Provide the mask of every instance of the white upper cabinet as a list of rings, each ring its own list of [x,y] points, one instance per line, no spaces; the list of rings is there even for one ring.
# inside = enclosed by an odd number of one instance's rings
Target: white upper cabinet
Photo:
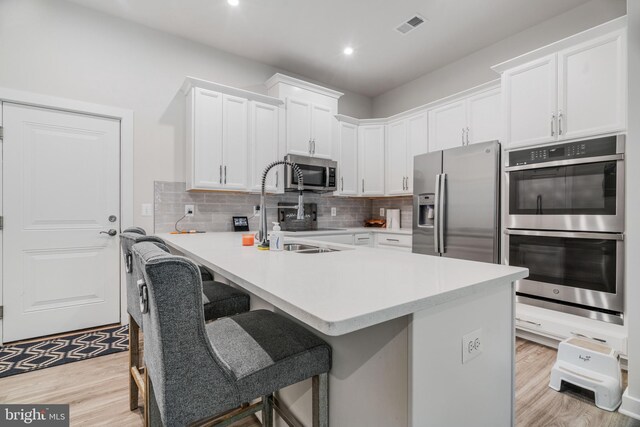
[[[426,111],[399,121],[393,122],[387,125],[386,150],[386,194],[391,195],[395,195],[412,194],[413,168],[413,159],[415,155],[426,153],[428,150],[428,143],[427,113]]]
[[[467,125],[466,116],[466,104],[465,100],[460,100],[433,109],[429,111],[429,151],[436,151],[461,146],[466,144],[466,129]]]
[[[253,101],[249,104],[249,133],[250,174],[251,178],[250,185],[250,190],[255,191],[261,191],[261,185],[262,173],[267,165],[275,161],[280,159],[279,152],[279,107],[274,105]],[[283,179],[283,168],[278,166],[268,174],[265,188],[269,192],[277,192],[281,186]]]
[[[428,114],[426,111],[415,115],[407,119],[407,152],[408,156],[407,163],[407,185],[406,194],[413,194],[413,181],[414,157],[428,152]]]
[[[328,107],[321,105],[314,104],[312,108],[311,122],[312,136],[312,156],[317,157],[330,159],[332,152],[332,129],[335,113]]]
[[[375,125],[360,125],[358,138],[359,152],[359,194],[367,196],[383,196],[385,193],[384,183],[385,179],[385,146],[384,142],[385,138],[385,127],[383,124]]]
[[[223,145],[222,119],[223,97],[221,93],[198,88],[194,88],[189,91],[187,98],[187,124],[186,128],[187,136],[186,177],[187,189],[222,189],[223,167],[222,149]]]
[[[333,129],[337,112],[338,100],[343,94],[339,92],[284,75],[278,73],[271,77],[265,84],[267,86],[269,95],[286,101],[285,123],[286,131],[285,137],[287,153],[306,156],[310,156],[329,159],[335,151],[333,145]]]
[[[198,79],[187,77],[182,89],[186,96],[186,182],[187,190],[219,190],[240,191],[255,190],[259,188],[259,174],[266,164],[279,158],[279,107],[283,102],[274,98]],[[269,188],[275,190],[276,182],[270,181]]]
[[[558,138],[572,138],[599,134],[626,129],[626,32],[619,31],[562,51],[558,52],[559,98],[558,123]]]
[[[467,107],[467,121],[468,125],[467,136],[469,144],[495,140],[502,140],[501,133],[502,124],[501,97],[500,87],[474,95],[468,98]]]
[[[506,139],[509,146],[531,145],[556,140],[557,83],[556,55],[554,54],[529,63],[505,72],[503,76],[503,88],[505,95],[505,118],[507,122],[507,130]]]
[[[407,163],[409,156],[407,148],[407,122],[404,120],[398,122],[387,124],[386,151],[386,194],[393,195],[405,194],[408,190],[408,184]]]
[[[341,195],[358,195],[358,125],[341,121],[338,124],[338,135],[337,140],[338,148],[337,152],[338,170],[338,189],[337,193]]]
[[[248,172],[247,168],[248,138],[248,99],[227,95],[223,95],[223,125],[222,129],[223,133],[223,184],[225,189],[234,190],[244,190],[248,188]]]
[[[287,152],[291,154],[302,155],[307,156],[311,155],[312,148],[311,126],[312,108],[312,104],[308,101],[291,98],[286,98],[286,136]]]
[[[499,87],[495,87],[434,108],[429,111],[429,151],[435,151],[467,145],[474,143],[501,139],[501,92]]]
[[[538,59],[505,70],[502,75],[504,98],[506,134],[506,143],[509,148],[525,146],[614,132],[625,131],[626,124],[626,30],[617,30],[560,50]],[[564,47],[569,42],[563,41]]]

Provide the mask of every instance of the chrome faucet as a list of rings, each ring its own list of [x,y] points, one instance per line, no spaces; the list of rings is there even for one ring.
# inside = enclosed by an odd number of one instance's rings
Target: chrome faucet
[[[298,191],[299,189],[297,212],[297,219],[304,219],[303,190],[303,175],[297,164],[284,160],[282,160],[273,162],[266,167],[262,174],[260,206],[260,218],[258,234],[259,246],[260,247],[264,248],[269,246],[267,238],[267,218],[265,198],[266,196],[266,179],[269,171],[274,167],[280,165],[286,165],[291,167],[294,173],[296,173],[298,178]]]

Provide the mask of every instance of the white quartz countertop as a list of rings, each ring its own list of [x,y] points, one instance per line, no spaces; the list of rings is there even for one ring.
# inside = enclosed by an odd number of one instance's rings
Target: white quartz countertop
[[[347,234],[370,233],[397,234],[412,235],[412,229],[408,228],[392,229],[373,227],[360,227],[358,228],[349,228],[326,230],[295,231],[286,231],[284,232],[286,236],[308,236],[331,235]]]
[[[223,232],[188,235],[159,234],[171,247],[228,279],[302,322],[327,335],[338,336],[487,290],[528,276],[528,270],[523,268],[399,252],[321,242],[316,245],[345,249],[339,252],[308,254],[283,251],[261,251],[254,247],[241,246],[242,233]],[[311,238],[303,239],[294,236],[286,236],[286,242],[311,242]]]

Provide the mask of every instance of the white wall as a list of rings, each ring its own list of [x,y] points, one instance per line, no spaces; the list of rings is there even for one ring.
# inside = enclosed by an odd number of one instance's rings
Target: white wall
[[[0,87],[15,89],[130,109],[135,113],[134,181],[135,223],[152,230],[152,218],[140,216],[140,204],[153,202],[153,180],[184,181],[184,102],[178,92],[185,76],[189,75],[241,88],[267,93],[262,83],[276,72],[291,73],[211,48],[59,0],[0,0]],[[371,117],[371,98],[347,92],[338,105],[341,113],[361,118]]]
[[[373,117],[386,117],[456,93],[500,77],[490,69],[491,66],[605,22],[625,14],[626,8],[625,0],[593,0],[585,4],[494,44],[452,63],[378,96],[373,99]]]
[[[628,379],[628,388],[624,395],[621,411],[640,420],[640,308],[637,303],[640,299],[640,266],[637,261],[640,257],[640,218],[638,214],[640,210],[640,192],[634,187],[640,180],[640,146],[637,142],[640,137],[640,123],[637,119],[640,115],[640,2],[636,0],[628,0],[628,94],[628,126],[626,152],[625,154],[627,191],[626,198],[626,274],[627,292],[626,297],[629,309],[626,320],[629,332],[628,341],[629,370]]]

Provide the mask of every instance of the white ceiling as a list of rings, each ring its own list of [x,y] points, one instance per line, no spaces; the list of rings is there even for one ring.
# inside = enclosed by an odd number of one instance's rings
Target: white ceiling
[[[238,7],[229,6],[226,0],[68,0],[75,3],[265,63],[340,88],[370,96],[375,96],[514,34],[586,2],[587,0],[310,0],[241,0]],[[394,30],[396,26],[417,13],[428,19],[423,25],[404,36]],[[353,46],[356,52],[349,58],[341,52],[347,44]]]

